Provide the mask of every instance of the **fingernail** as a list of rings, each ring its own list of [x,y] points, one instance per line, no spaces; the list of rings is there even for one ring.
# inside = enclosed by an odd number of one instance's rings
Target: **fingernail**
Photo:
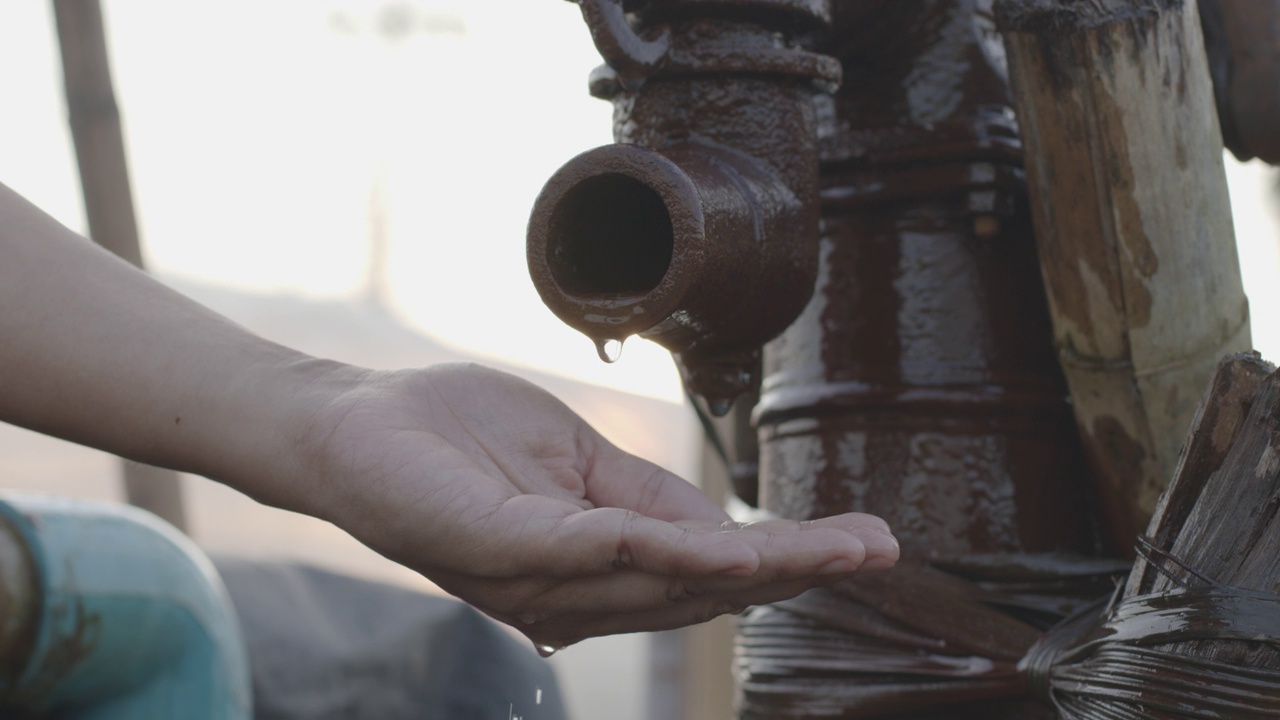
[[[868,558],[859,569],[859,571],[868,572],[882,571],[892,568],[896,563],[896,559],[889,557],[877,555]]]
[[[883,554],[896,556],[899,552],[899,544],[896,538],[890,533],[872,530],[858,533],[858,537],[863,543],[867,550],[868,554]]]
[[[819,567],[818,571],[818,575],[843,574],[850,573],[859,568],[859,565],[849,558],[840,558],[831,561]]]
[[[758,569],[758,565],[754,565],[735,564],[720,570],[720,574],[725,575],[739,577],[749,577],[755,574],[756,570]]]
[[[744,545],[742,551],[734,553],[737,557],[721,566],[719,573],[732,576],[748,577],[752,575],[759,569],[760,559],[758,552]]]

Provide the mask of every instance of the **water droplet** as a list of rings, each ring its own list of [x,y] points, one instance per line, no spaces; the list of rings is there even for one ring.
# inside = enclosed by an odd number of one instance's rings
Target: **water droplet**
[[[532,624],[536,623],[539,619],[538,615],[531,613],[526,613],[519,615],[519,619],[522,623],[527,624]]]
[[[710,400],[707,402],[710,413],[716,417],[723,417],[728,414],[733,404],[733,399],[722,399]]]
[[[535,705],[540,705],[542,700],[542,690],[540,687],[536,689],[535,700]]]
[[[550,644],[537,644],[536,647],[538,653],[544,658],[549,658],[557,652],[561,648]]]
[[[623,344],[622,340],[610,338],[611,339],[599,340],[596,343],[598,355],[603,362],[612,364],[618,360],[621,356]]]

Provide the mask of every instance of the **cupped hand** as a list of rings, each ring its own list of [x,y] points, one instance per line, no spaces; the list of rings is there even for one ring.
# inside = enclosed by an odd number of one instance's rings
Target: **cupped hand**
[[[316,417],[316,464],[309,470],[319,476],[327,517],[379,552],[425,575],[444,589],[526,634],[544,653],[591,636],[673,628],[791,597],[813,586],[838,581],[855,572],[887,568],[897,559],[898,547],[883,520],[857,512],[809,522],[775,521],[738,525],[692,485],[650,463],[619,450],[551,395],[516,377],[474,365],[444,365],[425,370],[367,374]]]

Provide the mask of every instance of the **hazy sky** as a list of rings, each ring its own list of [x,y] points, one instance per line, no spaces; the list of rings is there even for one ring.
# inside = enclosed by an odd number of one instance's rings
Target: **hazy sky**
[[[157,271],[248,289],[331,297],[358,296],[368,278],[370,206],[383,207],[388,245],[387,284],[393,309],[406,321],[441,339],[476,352],[675,400],[680,393],[667,353],[647,343],[632,341],[615,367],[600,364],[590,341],[564,326],[543,307],[526,275],[523,244],[527,213],[544,180],[575,153],[610,141],[610,106],[587,95],[586,75],[599,61],[575,5],[557,0],[438,0],[403,3],[309,0],[104,0],[115,81],[123,114],[146,258]],[[83,229],[77,177],[65,123],[58,58],[48,1],[0,0],[0,95],[6,108],[0,127],[0,178],[75,229]],[[1272,214],[1260,207],[1262,170],[1255,165],[1231,169],[1246,286],[1251,296],[1256,344],[1273,360],[1280,356],[1280,324],[1274,320],[1278,270]]]
[[[673,400],[681,393],[667,352],[634,340],[614,367],[601,364],[590,341],[562,324],[542,305],[527,276],[523,241],[529,209],[544,180],[577,152],[611,141],[611,107],[586,93],[587,74],[599,61],[576,5],[552,0],[484,0],[402,3],[289,0],[104,0],[103,5],[147,262],[160,274],[181,275],[246,289],[336,297],[359,295],[368,277],[369,217],[373,193],[386,213],[390,299],[394,310],[410,323],[458,347]],[[0,131],[0,178],[76,230],[84,225],[61,93],[60,64],[48,1],[0,0],[0,93],[6,109]]]

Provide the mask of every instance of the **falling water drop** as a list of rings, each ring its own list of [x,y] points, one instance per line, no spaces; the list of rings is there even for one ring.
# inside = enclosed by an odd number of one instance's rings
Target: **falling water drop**
[[[544,658],[549,658],[557,652],[561,648],[550,644],[537,644],[536,647],[538,654]]]
[[[542,701],[542,690],[540,687],[536,689],[535,700],[535,705],[540,705]]]
[[[623,344],[622,340],[610,338],[596,341],[598,355],[603,362],[612,364],[620,358],[622,350]]]
[[[723,417],[729,412],[733,404],[733,399],[708,399],[707,403],[710,413],[716,417]]]

